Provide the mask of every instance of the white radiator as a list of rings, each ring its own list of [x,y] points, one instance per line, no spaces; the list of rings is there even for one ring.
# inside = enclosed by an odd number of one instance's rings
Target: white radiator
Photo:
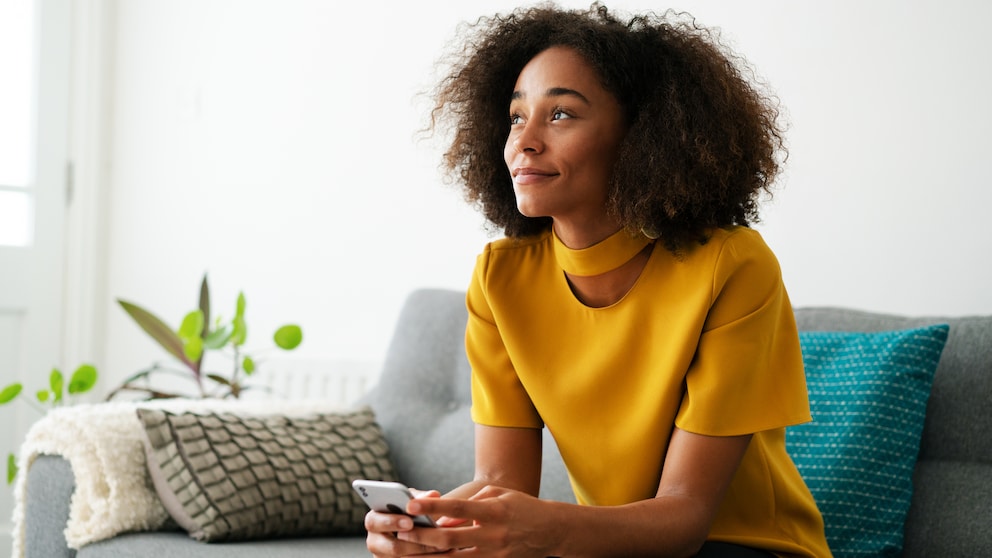
[[[245,383],[249,387],[242,395],[242,399],[251,400],[273,398],[295,400],[323,400],[346,407],[352,404],[374,384],[379,372],[380,363],[369,361],[321,360],[274,360],[264,362],[259,368]]]

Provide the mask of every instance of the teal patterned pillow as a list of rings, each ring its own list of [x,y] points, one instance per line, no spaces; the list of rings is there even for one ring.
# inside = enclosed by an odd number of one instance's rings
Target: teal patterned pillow
[[[949,331],[947,324],[914,329],[871,333],[801,332],[800,337],[807,379],[813,422],[788,429],[787,448],[813,495],[824,518],[828,543],[836,558],[899,556],[902,550],[904,525],[912,494],[912,476],[919,449],[927,403],[935,371]]]

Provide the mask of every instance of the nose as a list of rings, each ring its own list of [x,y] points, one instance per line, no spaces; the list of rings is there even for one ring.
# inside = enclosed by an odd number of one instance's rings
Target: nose
[[[527,152],[538,153],[543,152],[545,146],[539,126],[530,121],[522,126],[512,134],[512,145],[515,151],[522,153]]]

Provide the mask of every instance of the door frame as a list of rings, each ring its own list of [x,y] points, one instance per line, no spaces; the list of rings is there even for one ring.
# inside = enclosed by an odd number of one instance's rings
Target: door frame
[[[14,307],[26,311],[18,322],[14,376],[24,385],[27,398],[47,385],[48,373],[53,365],[61,364],[63,336],[65,229],[69,118],[71,30],[71,2],[67,0],[38,0],[34,7],[36,20],[35,113],[34,233],[32,246],[8,251],[17,269],[9,270],[17,288],[10,295],[24,296]],[[4,410],[14,415],[13,430],[6,432],[16,446],[39,416],[35,409],[19,401]],[[12,547],[9,509],[2,509],[0,528],[0,555],[6,556]],[[13,492],[5,486],[6,498],[0,499],[0,509],[13,505]],[[17,447],[3,449],[17,452]]]
[[[61,255],[48,269],[42,270],[55,284],[46,284],[42,289],[59,293],[56,309],[34,319],[25,332],[26,360],[18,373],[28,393],[44,385],[35,386],[48,370],[34,368],[56,364],[70,373],[81,363],[93,363],[99,368],[103,360],[105,321],[108,306],[106,288],[108,220],[112,110],[117,0],[39,0],[41,46],[39,72],[39,97],[39,131],[49,134],[38,152],[38,185],[48,180],[61,187],[37,188],[37,196],[53,196],[61,215],[37,215],[36,242],[61,244]],[[13,410],[16,436],[20,439],[38,418],[36,411],[20,403]],[[10,513],[6,510],[0,521],[0,558],[8,558],[12,547]],[[49,338],[46,348],[27,337]],[[81,397],[92,401],[102,390],[98,389]],[[53,199],[38,200],[38,208]],[[52,337],[57,348],[52,353]]]
[[[70,129],[68,150],[72,176],[71,198],[66,215],[63,350],[63,359],[67,367],[74,368],[82,363],[90,363],[100,367],[104,360],[104,338],[108,301],[107,255],[110,196],[112,119],[117,0],[73,0],[72,59]],[[103,391],[99,385],[91,396]]]

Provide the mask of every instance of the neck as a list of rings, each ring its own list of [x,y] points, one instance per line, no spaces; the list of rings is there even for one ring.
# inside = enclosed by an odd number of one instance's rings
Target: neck
[[[612,305],[625,296],[633,286],[647,263],[654,243],[642,234],[634,235],[625,230],[619,230],[595,243],[578,249],[569,247],[558,235],[557,229],[552,231],[556,260],[563,271],[574,295],[585,305],[598,308]]]
[[[579,301],[591,308],[603,308],[617,303],[633,288],[649,260],[654,246],[653,242],[647,244],[641,251],[628,261],[616,269],[594,276],[582,276],[565,273],[566,278],[573,293]]]
[[[620,224],[610,221],[606,221],[593,224],[586,223],[581,226],[574,225],[562,220],[554,220],[552,228],[554,233],[565,246],[574,250],[578,250],[590,247],[608,238],[618,232],[621,228]]]

